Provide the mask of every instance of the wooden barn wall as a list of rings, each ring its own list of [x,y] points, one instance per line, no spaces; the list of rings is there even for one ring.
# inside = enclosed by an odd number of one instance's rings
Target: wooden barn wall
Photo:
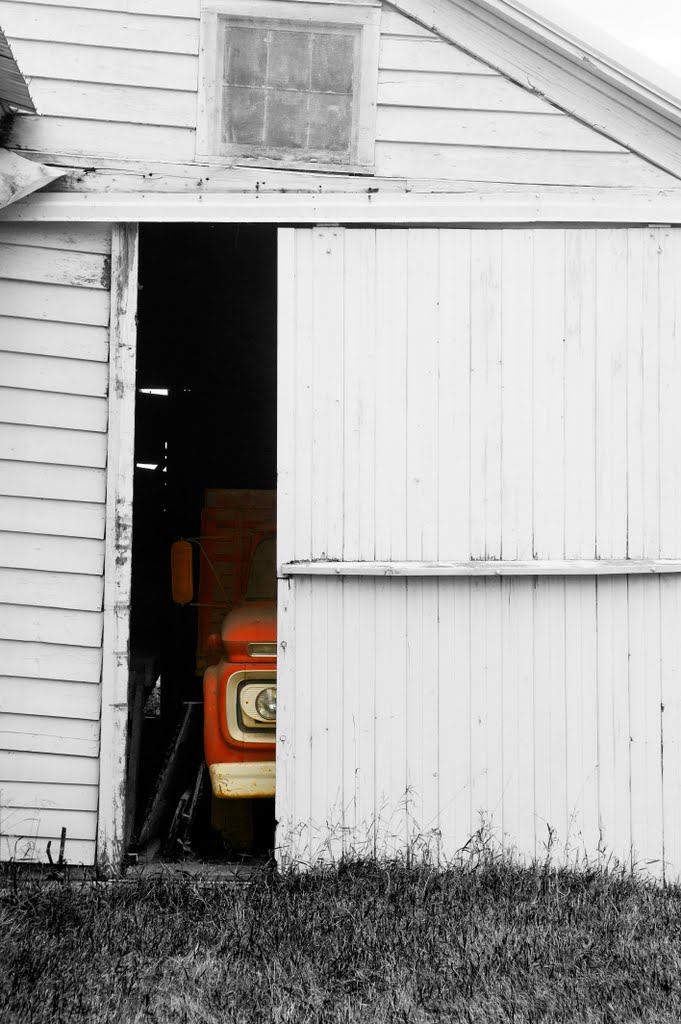
[[[104,544],[108,361],[110,229],[100,226],[18,225],[0,224],[0,859],[46,860],[46,843],[52,839],[52,857],[57,860],[62,827],[66,829],[65,857],[72,863],[94,863],[97,813]]]
[[[677,344],[680,293],[681,231],[665,229],[349,230],[327,228],[281,232],[280,300],[280,432],[279,556],[281,560],[392,561],[679,557],[681,481],[680,419],[681,367]],[[280,583],[278,802],[279,840],[288,854],[308,860],[346,850],[392,850],[419,836],[450,857],[483,822],[503,844],[525,856],[541,855],[549,838],[560,857],[604,852],[645,863],[654,874],[681,872],[681,723],[680,578],[673,576],[435,579],[293,577]]]
[[[195,160],[200,2],[196,0],[151,0],[145,2],[78,0],[1,0],[0,19],[41,115],[22,117],[15,132],[14,146],[43,154],[71,154],[83,157],[191,164]],[[675,179],[558,110],[384,5],[379,66],[376,173],[380,177],[598,186],[674,184]],[[179,188],[177,179],[166,187]]]

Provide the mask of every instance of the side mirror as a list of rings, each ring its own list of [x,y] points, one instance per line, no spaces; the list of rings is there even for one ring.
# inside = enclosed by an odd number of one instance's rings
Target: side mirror
[[[172,597],[174,602],[183,605],[190,603],[194,595],[193,566],[193,554],[191,542],[184,540],[178,540],[171,545],[171,577]]]

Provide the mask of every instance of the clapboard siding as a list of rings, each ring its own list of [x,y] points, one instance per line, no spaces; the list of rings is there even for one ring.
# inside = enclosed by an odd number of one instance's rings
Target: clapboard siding
[[[681,811],[678,754],[681,737],[678,690],[681,648],[677,619],[681,579],[624,579],[298,579],[282,584],[280,631],[289,642],[279,660],[278,837],[304,863],[347,853],[393,853],[412,841],[417,851],[426,846],[444,859],[454,856],[484,823],[494,840],[524,857],[543,856],[548,843],[562,860],[612,854],[661,878],[664,859],[668,878],[681,874]]]
[[[131,6],[112,0],[103,6],[63,0],[57,3],[5,0],[2,11],[4,28],[21,68],[28,77],[39,114],[19,117],[12,140],[16,147],[43,154],[71,154],[95,158],[121,158],[139,163],[151,160],[190,165],[194,162],[197,115],[199,6],[196,2],[184,8],[173,0]],[[672,184],[675,179],[506,78],[486,64],[384,5],[381,18],[375,168],[378,177],[593,186]],[[170,190],[173,184],[155,175],[152,188]],[[78,189],[78,182],[69,180],[53,187]],[[125,188],[124,174],[115,187]]]
[[[283,307],[281,330],[294,340],[296,373],[287,407],[296,408],[294,448],[282,474],[295,497],[294,524],[280,535],[280,560],[435,561],[478,559],[681,558],[681,522],[675,512],[681,497],[681,411],[681,361],[676,340],[681,303],[681,232],[677,229],[426,229],[390,230],[321,228],[296,230],[292,260],[298,286],[290,311]]]
[[[92,792],[97,785],[103,620],[103,582],[111,228],[79,227],[1,225],[0,234],[0,584],[0,856],[44,860],[48,841],[57,857],[62,828],[66,829],[65,857],[74,862],[94,863],[97,816]]]
[[[48,839],[32,837],[28,829],[26,834],[20,835],[4,835],[0,833],[0,860],[11,860],[17,863],[23,863],[48,862],[48,848],[55,864],[59,856],[60,844],[60,836]],[[65,863],[76,865],[93,865],[95,857],[96,843],[92,841],[80,841],[66,837],[63,854]]]

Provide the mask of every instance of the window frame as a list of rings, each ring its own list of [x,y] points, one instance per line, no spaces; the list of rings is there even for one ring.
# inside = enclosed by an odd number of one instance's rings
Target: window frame
[[[372,173],[374,164],[381,5],[370,0],[345,0],[329,3],[312,0],[202,0],[201,6],[196,153],[197,160],[229,165],[240,164],[345,173]],[[263,146],[262,154],[253,153],[253,147],[229,143],[227,151],[220,139],[221,128],[220,119],[222,81],[219,77],[222,62],[217,41],[223,36],[219,22],[222,17],[236,22],[242,18],[246,26],[261,19],[264,23],[280,22],[295,28],[297,24],[313,30],[316,25],[342,29],[347,26],[359,29],[360,47],[357,74],[353,83],[354,110],[350,159],[334,159],[331,150],[327,161],[322,154],[314,156],[282,148],[276,156],[271,147]]]

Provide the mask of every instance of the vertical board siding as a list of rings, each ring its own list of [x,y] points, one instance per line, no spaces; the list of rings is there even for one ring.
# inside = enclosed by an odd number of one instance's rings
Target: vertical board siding
[[[2,8],[3,28],[23,73],[28,76],[39,115],[19,116],[11,142],[20,149],[36,152],[190,164],[194,162],[198,96],[200,6],[195,1],[184,6],[173,0],[131,6],[111,0],[103,5],[67,0],[45,4],[28,0],[5,0]],[[671,185],[672,177],[504,76],[383,4],[378,73],[375,169],[378,177],[467,180],[520,184],[615,185]]]
[[[73,227],[0,225],[0,293],[5,297],[0,314],[0,364],[3,385],[0,406],[0,728],[0,859],[45,860],[48,841],[57,852],[62,826],[67,829],[65,857],[72,862],[95,863],[96,801],[81,802],[83,785],[95,792],[99,737],[104,541],[104,488],[108,371],[110,229],[97,226]]]
[[[681,231],[669,229],[311,229],[281,232],[280,405],[281,415],[279,560],[393,561],[507,559],[680,558],[681,524],[670,512],[679,493],[681,458],[678,439],[681,368],[676,342],[680,296]],[[280,581],[280,692],[277,815],[282,853],[307,863],[343,852],[393,854],[409,845],[451,858],[480,830],[525,859],[551,852],[565,861],[614,855],[661,878],[681,875],[681,706],[680,579],[676,576],[415,578],[298,576]],[[650,299],[665,285],[660,307]]]
[[[288,377],[287,408],[295,408],[295,442],[290,445],[284,469],[296,512],[280,539],[279,561],[311,560],[622,559],[681,558],[681,518],[672,514],[681,493],[681,449],[678,444],[681,367],[676,336],[681,297],[681,230],[666,228],[596,229],[313,229],[296,229],[289,244],[296,291],[287,313],[293,373]],[[670,286],[659,308],[656,301],[662,280]]]
[[[280,627],[286,640],[286,655],[279,668],[281,694],[277,806],[278,844],[285,857],[307,864],[347,853],[402,854],[408,844],[447,860],[456,856],[478,830],[525,860],[550,853],[564,863],[613,855],[657,877],[681,875],[681,803],[678,798],[681,716],[678,692],[680,665],[677,615],[681,604],[681,580],[671,576],[660,579],[594,578],[419,579],[297,578],[280,583],[287,593]],[[664,778],[662,771],[662,722],[664,726]]]

